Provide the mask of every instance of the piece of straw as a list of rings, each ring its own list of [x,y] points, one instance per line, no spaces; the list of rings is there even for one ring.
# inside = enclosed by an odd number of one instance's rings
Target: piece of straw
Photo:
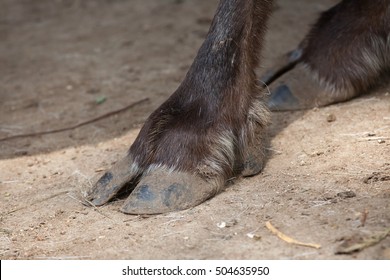
[[[270,221],[267,221],[265,225],[270,231],[279,237],[279,238],[288,243],[297,245],[302,246],[314,248],[318,249],[321,248],[321,245],[312,243],[306,243],[298,241],[288,236],[281,232],[272,225]]]

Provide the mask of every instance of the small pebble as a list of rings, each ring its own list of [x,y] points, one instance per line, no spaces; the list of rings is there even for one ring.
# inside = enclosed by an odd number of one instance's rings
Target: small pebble
[[[336,121],[336,116],[333,114],[329,114],[326,119],[328,123],[329,122],[333,122]]]
[[[356,197],[356,193],[352,191],[343,191],[345,192],[341,192],[337,193],[337,196],[343,199]]]

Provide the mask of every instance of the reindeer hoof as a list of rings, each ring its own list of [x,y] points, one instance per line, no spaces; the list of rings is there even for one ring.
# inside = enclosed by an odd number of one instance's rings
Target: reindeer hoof
[[[324,106],[343,101],[352,98],[351,93],[343,91],[337,91],[330,86],[323,86],[311,71],[300,62],[296,66],[279,77],[275,78],[270,87],[270,95],[268,101],[268,105],[271,111],[284,111],[310,109],[311,108]],[[267,79],[271,79],[268,76]]]
[[[163,169],[158,169],[146,175],[142,178],[138,185],[126,200],[121,211],[127,214],[159,214],[174,211],[187,209],[200,204],[216,194],[218,187],[194,175],[183,172],[170,171]]]
[[[280,111],[295,110],[300,109],[300,105],[299,101],[291,92],[291,91],[288,86],[284,85],[281,85],[277,87],[272,91],[268,101],[268,105],[270,110],[273,111]]]
[[[86,198],[89,202],[96,206],[100,206],[106,203],[123,190],[126,189],[126,192],[131,192],[124,204],[121,211],[128,214],[158,214],[187,209],[200,204],[215,195],[219,189],[217,181],[208,182],[199,177],[186,172],[171,171],[165,168],[158,168],[141,175],[129,155],[116,164],[99,179]]]
[[[264,166],[264,155],[258,156],[260,155],[253,154],[249,154],[251,155],[248,155],[245,161],[243,167],[243,171],[242,169],[241,174],[243,177],[247,177],[254,176],[260,173],[262,170]]]

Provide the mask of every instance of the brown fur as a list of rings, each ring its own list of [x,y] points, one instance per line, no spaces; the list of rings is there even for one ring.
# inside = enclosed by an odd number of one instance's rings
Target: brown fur
[[[206,39],[199,51],[183,82],[171,97],[152,114],[145,124],[135,142],[130,149],[129,153],[133,155],[140,166],[155,164],[179,171],[194,172],[208,180],[215,178],[226,179],[233,174],[234,161],[243,161],[248,144],[254,136],[253,126],[265,127],[268,120],[268,114],[264,105],[261,109],[261,114],[249,115],[249,110],[255,101],[262,98],[262,94],[256,83],[255,69],[258,64],[262,41],[265,31],[265,25],[272,6],[272,1],[265,0],[261,1],[233,0],[220,2]]]
[[[330,90],[333,94],[340,95],[334,102],[343,101],[366,91],[377,80],[380,75],[390,67],[390,0],[345,0],[323,13],[301,45],[303,51],[302,60],[316,76],[317,80]]]

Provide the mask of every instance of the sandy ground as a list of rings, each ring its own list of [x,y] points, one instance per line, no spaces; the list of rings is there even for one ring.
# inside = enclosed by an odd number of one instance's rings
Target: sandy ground
[[[165,0],[105,1],[101,0],[45,1],[0,0],[0,138],[16,135],[68,127],[118,109],[144,98],[149,100],[126,111],[72,130],[34,137],[25,137],[0,141],[0,259],[390,259],[390,236],[378,243],[353,254],[335,254],[342,242],[365,240],[370,237],[376,238],[390,227],[390,86],[384,83],[371,93],[346,103],[300,112],[274,114],[271,129],[270,157],[264,170],[259,176],[245,179],[238,178],[221,193],[200,206],[184,211],[148,217],[124,215],[118,211],[123,201],[116,201],[97,209],[80,204],[81,195],[105,169],[124,155],[148,115],[175,90],[192,61],[208,29],[217,1]],[[305,1],[280,0],[270,24],[261,72],[279,55],[293,48],[302,38],[317,15],[336,2],[331,0]],[[264,227],[267,220],[284,233],[300,241],[321,244],[320,249],[287,244]]]

